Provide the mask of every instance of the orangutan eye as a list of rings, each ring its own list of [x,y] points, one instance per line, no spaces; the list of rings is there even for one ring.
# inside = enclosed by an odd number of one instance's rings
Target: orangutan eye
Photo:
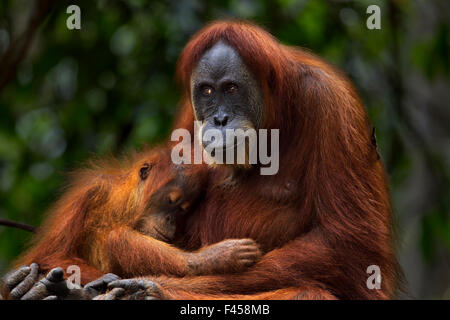
[[[238,88],[236,84],[232,83],[228,84],[227,85],[225,88],[225,91],[228,93],[233,94],[237,92],[238,90]]]
[[[139,175],[141,179],[142,180],[146,180],[149,174],[152,167],[152,165],[145,163],[140,169],[139,171]]]
[[[207,97],[211,96],[213,92],[213,88],[209,86],[205,85],[203,87],[202,85],[201,91],[202,95]]]

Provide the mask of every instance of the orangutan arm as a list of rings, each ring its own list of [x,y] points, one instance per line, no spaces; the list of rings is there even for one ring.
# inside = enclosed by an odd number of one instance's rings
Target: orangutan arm
[[[125,226],[114,230],[110,233],[107,242],[107,249],[110,265],[110,271],[123,276],[156,275],[189,276],[240,271],[246,267],[253,265],[260,258],[260,251],[254,241],[250,239],[229,239],[204,248],[196,252],[186,252],[167,243],[142,234]]]
[[[148,295],[164,299],[284,299],[289,297],[293,298],[318,299],[335,299],[333,288],[344,285],[349,286],[349,290],[356,288],[362,291],[355,293],[355,297],[361,297],[362,292],[367,299],[385,299],[390,297],[389,287],[384,290],[371,290],[366,287],[366,269],[361,267],[361,271],[355,269],[353,277],[348,274],[344,277],[342,273],[352,271],[342,268],[334,253],[334,249],[323,242],[319,232],[313,232],[287,244],[283,247],[272,251],[263,256],[260,261],[250,268],[240,273],[196,276],[189,276],[182,278],[175,278],[166,276],[141,278],[116,281],[110,284],[110,289],[119,288],[135,291],[148,282],[152,284],[147,291]],[[353,257],[348,257],[347,266],[355,262],[354,268],[358,266],[361,257],[356,250]],[[347,283],[341,283],[343,279],[353,279]],[[286,290],[290,288],[296,288],[296,290]]]

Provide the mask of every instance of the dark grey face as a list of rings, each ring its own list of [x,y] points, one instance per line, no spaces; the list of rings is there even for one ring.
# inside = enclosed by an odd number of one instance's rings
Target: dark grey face
[[[259,85],[255,78],[248,69],[236,51],[231,47],[223,42],[219,42],[205,53],[192,73],[191,82],[191,97],[193,104],[196,119],[203,122],[202,133],[209,129],[217,129],[221,131],[225,141],[225,129],[243,129],[244,131],[251,128],[258,129],[261,123],[263,116],[263,96]]]

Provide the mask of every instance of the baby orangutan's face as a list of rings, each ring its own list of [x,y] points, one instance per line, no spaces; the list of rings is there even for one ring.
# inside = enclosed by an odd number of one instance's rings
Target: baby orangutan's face
[[[170,161],[170,165],[161,163],[161,158],[158,163],[145,162],[139,170],[140,179],[147,184],[144,191],[143,200],[145,203],[142,214],[135,226],[136,230],[144,234],[165,242],[171,242],[174,238],[178,219],[187,213],[200,194],[200,184],[195,181],[196,177],[187,175],[185,169],[181,166],[173,165]]]
[[[186,213],[192,204],[186,199],[184,191],[176,185],[169,184],[164,186],[153,195],[149,201],[147,212],[138,222],[135,228],[140,232],[159,240],[166,242],[172,241],[175,235],[177,219]]]

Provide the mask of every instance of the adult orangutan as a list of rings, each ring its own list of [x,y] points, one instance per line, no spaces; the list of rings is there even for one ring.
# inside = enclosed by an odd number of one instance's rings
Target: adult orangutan
[[[175,128],[184,128],[194,133],[194,120],[203,121],[202,132],[210,128],[223,132],[227,129],[279,129],[279,171],[274,175],[260,175],[261,164],[211,167],[208,191],[194,213],[187,218],[176,239],[177,245],[188,250],[194,250],[231,238],[251,238],[259,244],[265,254],[255,265],[239,273],[183,277],[157,276],[109,282],[110,292],[102,298],[109,299],[140,292],[148,297],[170,299],[381,299],[396,297],[401,272],[394,253],[391,209],[385,172],[371,137],[371,127],[363,106],[353,86],[340,72],[319,58],[298,48],[283,45],[261,28],[245,22],[219,21],[205,27],[192,38],[181,54],[177,73],[184,92],[181,109]],[[371,289],[367,284],[367,268],[372,265],[379,266],[382,278],[381,289]]]
[[[178,243],[189,249],[199,248],[229,238],[251,238],[260,244],[266,254],[254,266],[239,274],[203,276],[179,278],[167,277],[151,277],[146,280],[158,286],[158,291],[147,290],[148,295],[172,299],[187,298],[315,298],[366,299],[391,298],[395,296],[401,272],[394,254],[391,209],[385,171],[370,136],[372,129],[363,106],[354,88],[340,72],[314,55],[297,48],[282,45],[260,27],[244,22],[218,21],[200,30],[188,43],[181,55],[177,72],[185,95],[176,127],[186,128],[193,132],[193,120],[203,121],[203,128],[229,129],[250,128],[280,129],[280,169],[276,175],[261,175],[257,164],[249,168],[234,166],[233,183],[221,184],[221,177],[229,167],[217,167],[212,170],[216,183],[208,187],[209,192],[195,213],[189,217]],[[379,266],[382,278],[381,289],[369,289],[366,283],[369,276],[366,272],[369,265]],[[123,280],[109,285],[128,289],[133,280]]]

